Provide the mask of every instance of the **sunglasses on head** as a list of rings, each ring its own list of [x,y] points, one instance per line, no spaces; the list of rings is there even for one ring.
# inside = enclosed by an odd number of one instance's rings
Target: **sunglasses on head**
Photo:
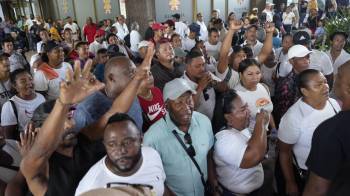
[[[191,156],[195,156],[196,154],[195,150],[192,144],[192,139],[190,134],[188,133],[186,133],[184,137],[186,143],[190,145],[186,150],[189,155]]]

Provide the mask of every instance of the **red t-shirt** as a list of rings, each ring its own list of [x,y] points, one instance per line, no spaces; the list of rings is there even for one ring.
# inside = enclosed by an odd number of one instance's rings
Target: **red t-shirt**
[[[89,44],[93,42],[94,41],[94,37],[96,33],[97,29],[96,23],[95,25],[94,23],[90,25],[85,25],[83,29],[83,32],[87,39],[87,41]]]
[[[164,104],[163,97],[162,93],[159,88],[155,87],[154,86],[151,90],[153,96],[152,100],[146,100],[139,96],[138,97],[141,108],[142,108],[144,120],[143,125],[143,132],[146,132],[150,126],[164,116],[165,116],[166,112],[165,106]]]

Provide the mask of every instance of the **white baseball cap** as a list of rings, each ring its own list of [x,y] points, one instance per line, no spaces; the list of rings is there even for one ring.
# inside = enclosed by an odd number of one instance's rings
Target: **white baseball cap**
[[[143,47],[147,47],[149,42],[145,40],[144,40],[138,43],[138,49],[142,48]]]
[[[191,87],[187,81],[185,79],[181,78],[177,78],[165,84],[163,91],[163,100],[166,101],[169,99],[171,100],[175,100],[183,94],[189,91],[193,94],[196,94],[196,91],[193,89]]]
[[[289,60],[295,57],[304,57],[309,54],[313,52],[311,51],[306,47],[302,45],[295,45],[291,47],[288,51],[288,60]]]

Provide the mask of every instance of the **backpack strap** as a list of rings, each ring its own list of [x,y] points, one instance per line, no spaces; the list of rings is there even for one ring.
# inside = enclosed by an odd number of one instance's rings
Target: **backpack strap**
[[[17,108],[13,100],[9,100],[11,104],[13,110],[17,121],[17,129],[18,131],[19,124],[18,113]]]

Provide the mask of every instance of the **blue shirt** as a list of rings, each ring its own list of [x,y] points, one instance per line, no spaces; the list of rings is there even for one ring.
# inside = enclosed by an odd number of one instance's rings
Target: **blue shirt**
[[[94,74],[99,81],[104,82],[104,76],[105,64],[97,64],[94,71]]]
[[[79,131],[83,128],[95,122],[105,114],[110,108],[112,106],[113,100],[110,99],[100,91],[89,96],[85,100],[78,104],[76,110],[74,114],[75,126],[75,130]],[[135,98],[134,101],[127,114],[134,119],[136,123],[139,130],[142,130],[143,119],[142,118],[142,111],[139,103],[137,98]]]
[[[161,157],[166,175],[166,184],[176,195],[187,196],[204,196],[204,189],[199,172],[188,155],[172,132],[174,129],[189,148],[189,145],[185,142],[184,137],[185,133],[179,130],[179,129],[171,120],[168,113],[164,118],[159,120],[151,126],[144,136],[144,145],[152,147],[157,150]],[[213,147],[214,139],[211,123],[208,117],[200,113],[194,111],[192,115],[191,125],[190,126],[188,132],[191,136],[192,140],[192,144],[195,149],[196,153],[195,159],[199,165],[204,175],[205,179],[207,179],[207,157],[208,151]]]

